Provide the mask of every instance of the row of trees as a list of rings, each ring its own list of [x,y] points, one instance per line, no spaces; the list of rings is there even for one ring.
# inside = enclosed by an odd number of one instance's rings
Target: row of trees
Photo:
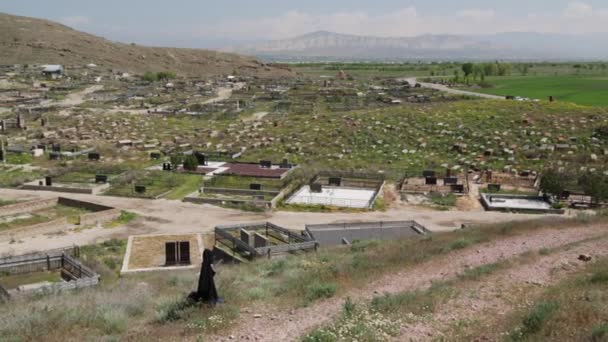
[[[608,176],[602,173],[598,172],[593,173],[589,172],[584,173],[578,176],[569,174],[552,169],[548,169],[543,173],[540,184],[540,190],[545,194],[556,198],[560,198],[564,192],[570,190],[568,186],[573,178],[577,180],[577,184],[584,194],[591,197],[594,203],[601,203],[608,200]]]
[[[464,80],[468,83],[472,76],[472,80],[474,81],[478,80],[482,82],[485,81],[485,77],[490,76],[506,76],[510,75],[513,67],[510,63],[501,63],[497,61],[492,63],[464,63],[461,68],[464,75]],[[456,72],[454,77],[458,78],[460,73]]]

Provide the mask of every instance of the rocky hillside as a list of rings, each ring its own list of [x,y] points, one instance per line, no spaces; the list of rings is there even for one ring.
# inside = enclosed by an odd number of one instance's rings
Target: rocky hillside
[[[291,71],[267,65],[249,57],[206,50],[150,47],[146,47],[113,42],[93,35],[78,31],[57,23],[40,19],[16,16],[0,13],[0,64],[56,64],[73,65],[94,63],[100,66],[130,72],[163,71],[174,71],[181,75],[206,76],[227,74],[250,75],[262,77],[273,77],[292,76]]]

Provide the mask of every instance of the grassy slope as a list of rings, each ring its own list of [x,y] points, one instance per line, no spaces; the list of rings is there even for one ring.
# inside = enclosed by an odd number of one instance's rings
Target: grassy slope
[[[427,238],[382,243],[372,242],[357,244],[350,248],[342,248],[299,256],[291,256],[284,259],[262,260],[253,264],[223,267],[217,276],[218,287],[227,303],[213,310],[205,307],[191,307],[184,304],[183,297],[195,287],[196,275],[194,271],[138,274],[119,278],[118,273],[125,246],[124,242],[112,241],[99,245],[83,248],[83,260],[102,274],[102,287],[52,296],[18,300],[11,306],[0,306],[0,339],[35,339],[59,340],[68,334],[75,339],[86,336],[94,339],[130,337],[137,340],[193,337],[217,332],[229,326],[242,308],[263,304],[286,308],[307,304],[343,293],[379,277],[439,255],[448,254],[455,250],[473,248],[479,243],[549,227],[570,226],[590,223],[586,221],[541,221],[483,227],[437,235]],[[432,297],[440,299],[450,288],[438,287]]]

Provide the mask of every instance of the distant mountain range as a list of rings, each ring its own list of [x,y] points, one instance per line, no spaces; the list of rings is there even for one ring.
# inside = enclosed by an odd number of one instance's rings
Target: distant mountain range
[[[362,36],[335,33],[324,31],[319,31],[290,39],[262,42],[227,48],[224,51],[251,55],[267,59],[305,59],[324,58],[340,60],[358,59],[363,60],[369,59],[436,60],[478,60],[501,59],[524,60],[579,60],[608,59],[608,33],[603,33],[576,35],[539,33],[505,33],[475,36],[469,35],[425,35],[413,37],[384,37]]]

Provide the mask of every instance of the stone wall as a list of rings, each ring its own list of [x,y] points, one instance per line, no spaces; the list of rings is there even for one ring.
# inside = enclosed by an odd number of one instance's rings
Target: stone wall
[[[17,215],[17,214],[28,213],[34,211],[50,208],[58,204],[58,198],[54,198],[52,199],[37,200],[18,203],[0,207],[0,216]]]
[[[96,212],[88,214],[84,214],[80,216],[80,226],[85,226],[101,224],[114,220],[120,217],[122,210],[116,209],[103,210],[105,211]]]

